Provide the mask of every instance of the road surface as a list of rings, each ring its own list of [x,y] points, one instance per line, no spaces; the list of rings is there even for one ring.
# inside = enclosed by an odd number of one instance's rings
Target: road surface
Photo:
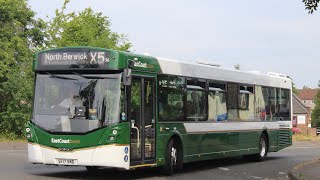
[[[171,176],[165,176],[160,173],[158,168],[129,171],[124,171],[112,169],[104,169],[95,174],[91,174],[86,171],[85,167],[59,166],[33,165],[27,162],[27,151],[23,149],[19,150],[0,150],[0,174],[1,179],[84,179],[179,179],[183,180],[188,179],[229,179],[287,179],[288,172],[291,168],[300,163],[318,158],[320,157],[320,141],[315,142],[298,142],[293,144],[295,145],[278,152],[268,154],[268,158],[263,162],[251,162],[244,158],[240,157],[216,160],[185,164],[182,172]]]

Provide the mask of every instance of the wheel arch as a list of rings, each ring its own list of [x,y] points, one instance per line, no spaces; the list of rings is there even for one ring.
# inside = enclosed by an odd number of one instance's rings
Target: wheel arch
[[[172,133],[169,138],[167,142],[167,145],[171,140],[172,139],[176,142],[177,142],[180,148],[181,148],[182,154],[184,153],[183,139],[180,133],[176,132],[174,133]]]
[[[267,138],[267,149],[269,152],[270,141],[269,134],[267,130],[268,129],[263,129],[260,136],[261,137],[263,133]]]
[[[177,133],[174,133],[170,135],[167,142],[166,151],[164,152],[168,153],[169,151],[168,147],[170,147],[169,143],[170,144],[173,144],[170,142],[173,142],[174,146],[178,149],[177,161],[176,168],[175,170],[169,170],[168,165],[167,167],[168,161],[167,156],[165,156],[165,169],[164,167],[166,173],[164,174],[173,174],[174,171],[178,171],[182,170],[183,166],[184,158],[184,151],[182,137],[181,135]],[[179,152],[180,150],[180,154]]]

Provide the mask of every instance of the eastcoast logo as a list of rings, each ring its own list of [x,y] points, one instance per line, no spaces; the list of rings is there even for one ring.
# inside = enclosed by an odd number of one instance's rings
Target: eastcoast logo
[[[51,143],[58,143],[69,144],[70,143],[70,139],[65,140],[63,139],[56,139],[52,138],[51,141]]]
[[[51,138],[51,143],[65,144],[76,143],[74,144],[79,144],[80,142],[80,140],[76,140],[64,139],[59,138],[61,139],[59,139]]]
[[[139,61],[135,62],[134,63],[135,68],[136,67],[147,68],[147,63],[143,63]]]

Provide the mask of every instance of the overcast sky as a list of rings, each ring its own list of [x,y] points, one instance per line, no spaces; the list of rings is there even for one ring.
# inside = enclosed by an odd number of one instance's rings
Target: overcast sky
[[[89,7],[104,14],[110,18],[113,31],[126,34],[131,42],[136,53],[148,53],[153,56],[165,57],[187,61],[193,61],[200,59],[218,63],[227,68],[233,68],[235,64],[240,64],[243,70],[284,73],[292,77],[298,88],[303,86],[316,87],[320,78],[320,11],[311,16],[307,13],[301,0],[270,0],[266,1],[248,0],[219,1],[214,0],[117,0],[71,0],[66,11],[79,11]],[[48,19],[52,18],[56,8],[61,8],[64,0],[29,0],[29,6],[37,13],[37,17]]]

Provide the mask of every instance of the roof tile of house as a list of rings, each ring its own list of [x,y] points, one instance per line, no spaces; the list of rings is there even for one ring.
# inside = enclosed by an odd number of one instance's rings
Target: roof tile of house
[[[299,99],[304,100],[314,100],[316,96],[319,89],[299,89],[297,94],[299,98]]]
[[[293,94],[292,98],[293,108],[293,114],[308,114],[309,112],[308,108],[303,104],[297,95]]]

